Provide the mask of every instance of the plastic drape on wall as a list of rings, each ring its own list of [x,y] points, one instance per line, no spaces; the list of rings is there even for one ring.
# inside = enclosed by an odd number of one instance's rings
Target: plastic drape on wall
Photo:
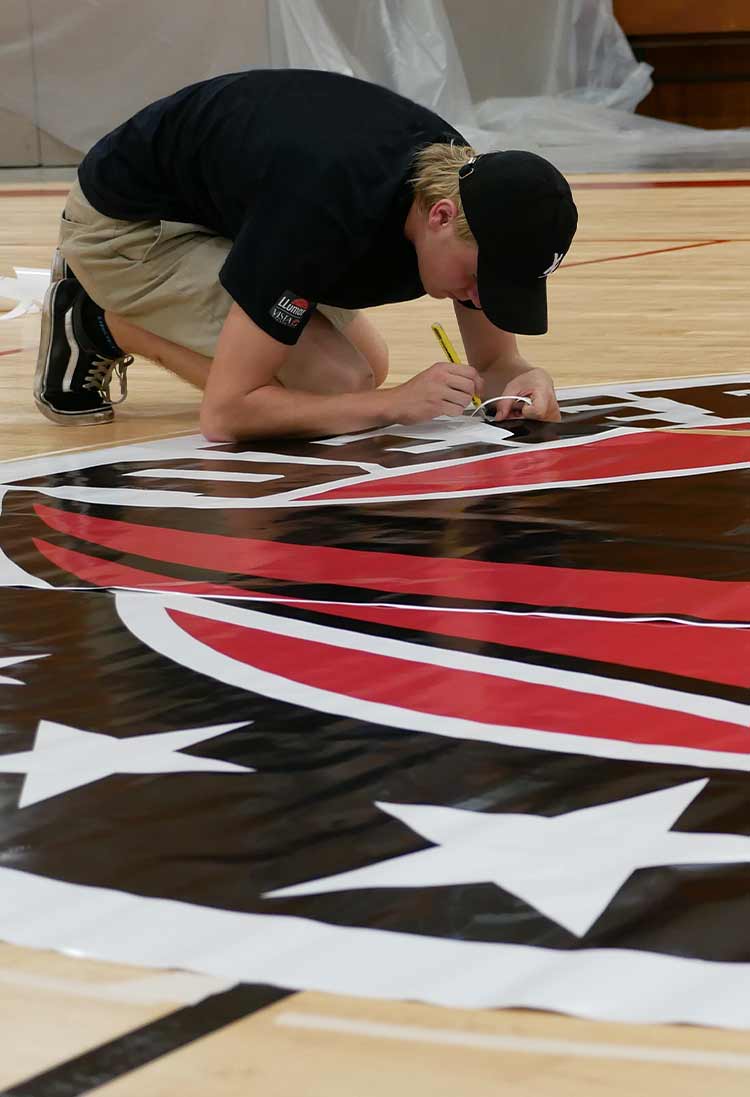
[[[647,167],[689,153],[697,166],[720,166],[724,149],[750,150],[750,131],[705,131],[634,116],[633,111],[650,88],[650,67],[636,61],[612,11],[611,0],[538,0],[532,5],[519,5],[508,0],[477,0],[471,5],[447,0],[224,0],[220,12],[195,0],[166,0],[155,6],[147,0],[111,0],[94,6],[86,0],[15,0],[17,15],[7,23],[8,40],[0,43],[0,108],[33,120],[43,131],[83,152],[99,137],[143,105],[184,85],[223,72],[263,66],[300,66],[347,72],[389,86],[433,108],[459,128],[478,148],[525,147],[541,151],[568,170]]]

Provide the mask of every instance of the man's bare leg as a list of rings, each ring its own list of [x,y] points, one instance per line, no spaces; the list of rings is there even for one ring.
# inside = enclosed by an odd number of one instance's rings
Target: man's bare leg
[[[366,317],[360,314],[341,332],[322,314],[316,312],[308,323],[299,341],[291,351],[276,378],[287,388],[327,395],[371,390],[381,384],[388,372],[388,348],[381,335]]]
[[[324,394],[364,391],[380,385],[388,373],[388,353],[386,344],[375,327],[360,313],[341,334],[323,315],[314,314],[299,341],[292,349],[278,376],[278,381],[288,388]],[[212,359],[149,332],[115,313],[105,311],[105,320],[114,339],[125,353],[144,357],[160,365],[195,387],[204,389]]]
[[[201,389],[205,388],[211,362],[210,358],[165,339],[133,324],[126,319],[107,310],[105,314],[105,321],[114,339],[125,353],[141,356],[162,366],[192,385]]]
[[[389,349],[385,340],[376,326],[363,313],[358,313],[352,321],[342,332],[344,338],[348,341],[365,357],[373,373],[374,383],[376,388],[381,386],[387,378],[389,370]]]

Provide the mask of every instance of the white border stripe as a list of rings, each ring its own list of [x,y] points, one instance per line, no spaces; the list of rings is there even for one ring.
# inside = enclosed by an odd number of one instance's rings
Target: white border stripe
[[[243,913],[74,884],[0,867],[0,937],[16,945],[49,948],[102,960],[154,968],[181,968],[228,980],[266,983],[287,988],[381,998],[419,999],[430,1003],[465,1008],[518,1007],[553,1010],[590,1018],[634,1022],[679,1022],[750,1028],[750,964],[706,961],[640,951],[607,949],[567,950],[447,939],[329,924],[296,917]]]
[[[649,391],[654,390],[696,388],[727,385],[732,387],[739,386],[747,387],[750,383],[750,374],[742,372],[726,374],[708,375],[693,377],[688,375],[677,378],[650,378],[628,382],[612,380],[611,382],[601,381],[594,384],[568,387],[558,390],[558,398],[567,399],[582,396],[637,393],[642,390]],[[696,408],[698,414],[702,409]]]
[[[225,622],[244,628],[327,645],[335,649],[351,650],[404,661],[540,685],[640,704],[750,728],[750,706],[716,697],[653,686],[638,682],[477,654],[362,633],[337,625],[320,625],[305,621],[275,616],[202,598],[186,608],[183,599],[174,599],[169,595],[146,592],[142,594],[116,594],[117,610],[125,624],[149,645],[149,634],[156,640],[164,634],[170,620],[164,611],[175,610],[206,619]],[[144,621],[150,617],[153,633],[144,630],[137,622]],[[153,612],[154,604],[161,606],[162,612]]]

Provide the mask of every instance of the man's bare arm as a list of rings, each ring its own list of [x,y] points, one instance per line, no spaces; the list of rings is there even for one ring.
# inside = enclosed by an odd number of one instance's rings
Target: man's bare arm
[[[478,385],[478,374],[470,367],[437,363],[406,383],[390,389],[335,395],[319,395],[297,390],[287,390],[275,380],[291,349],[268,335],[253,322],[238,305],[233,304],[223,328],[209,372],[201,408],[201,430],[211,441],[239,441],[279,436],[294,437],[322,437],[385,426],[396,422],[415,423],[441,415],[459,415]]]

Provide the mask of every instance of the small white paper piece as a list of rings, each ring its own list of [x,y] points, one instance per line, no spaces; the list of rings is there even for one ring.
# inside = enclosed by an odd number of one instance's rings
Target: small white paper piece
[[[509,400],[517,403],[532,404],[532,400],[528,397],[522,396],[497,396],[486,400],[474,408],[470,415],[473,416],[487,407],[500,401]]]
[[[18,303],[9,311],[0,316],[0,322],[18,318],[27,314],[40,311],[45,294],[50,282],[50,271],[46,269],[18,267],[14,266],[15,278],[0,278],[0,299],[8,299]]]

